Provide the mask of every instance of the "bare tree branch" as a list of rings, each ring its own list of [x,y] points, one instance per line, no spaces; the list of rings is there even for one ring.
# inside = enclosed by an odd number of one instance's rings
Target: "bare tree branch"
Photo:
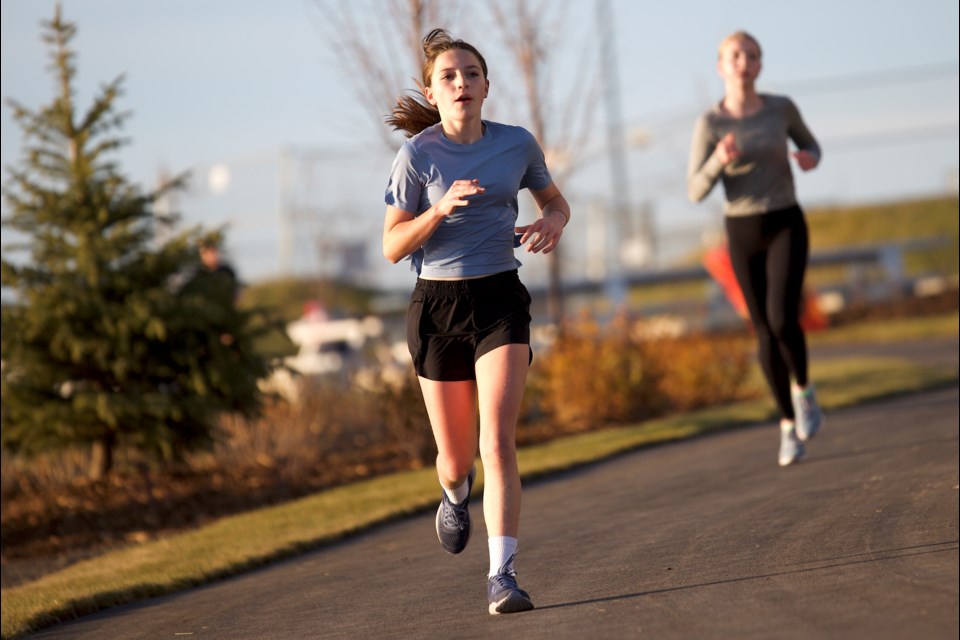
[[[389,114],[398,96],[405,91],[417,90],[422,59],[421,39],[432,28],[449,26],[459,9],[459,0],[313,0],[317,9],[315,21],[322,36],[341,64],[357,98],[372,120],[379,137],[391,149],[396,149],[400,139],[384,125],[384,117]]]
[[[582,79],[597,65],[592,55],[579,56],[578,69],[565,100],[555,99],[546,88],[554,86],[550,79],[551,72],[557,72],[557,61],[550,53],[555,50],[550,40],[563,39],[564,23],[568,3],[545,0],[490,0],[489,7],[502,41],[509,52],[522,78],[529,126],[551,163],[551,172],[558,185],[576,168],[576,151],[583,146],[591,130],[595,103],[588,97],[596,93],[584,90]],[[557,250],[547,255],[548,269],[548,314],[559,327],[563,314],[560,254]],[[589,47],[581,47],[581,51],[592,52]]]

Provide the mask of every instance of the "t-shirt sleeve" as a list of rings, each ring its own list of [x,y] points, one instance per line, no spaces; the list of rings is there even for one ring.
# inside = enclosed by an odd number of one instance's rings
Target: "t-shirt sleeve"
[[[524,130],[526,141],[528,157],[528,165],[520,184],[521,189],[527,188],[528,189],[539,190],[544,189],[550,185],[553,181],[546,164],[544,154],[539,144],[532,134]]]
[[[389,178],[384,198],[386,204],[411,213],[418,214],[423,186],[423,182],[416,166],[416,152],[410,143],[406,142],[399,151],[394,161]]]

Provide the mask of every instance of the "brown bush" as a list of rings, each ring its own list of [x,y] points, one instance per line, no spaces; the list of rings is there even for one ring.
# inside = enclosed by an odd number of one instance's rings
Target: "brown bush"
[[[531,372],[530,385],[539,410],[550,421],[564,426],[568,430],[584,430],[615,422],[642,419],[654,402],[655,375],[636,354],[634,341],[631,337],[629,323],[623,318],[618,318],[604,329],[592,317],[584,316],[578,321],[566,324],[559,337],[546,354],[540,357]]]
[[[616,317],[604,328],[594,318],[584,315],[578,321],[567,324],[557,341],[538,361],[531,373],[531,395],[528,415],[541,414],[564,431],[576,431],[596,428],[614,423],[635,422],[671,411],[693,409],[717,403],[729,402],[744,396],[751,361],[749,342],[742,337],[721,337],[701,335],[657,336],[648,321],[632,319],[624,314]]]
[[[658,372],[656,379],[656,394],[661,402],[661,412],[686,411],[729,402],[754,395],[755,390],[749,387],[748,382],[752,361],[752,346],[749,340],[743,336],[726,336],[695,334],[688,334],[682,336],[642,340],[640,348],[642,356],[646,358],[649,366]]]
[[[385,444],[405,454],[413,467],[420,467],[434,464],[437,451],[418,380],[411,369],[402,379],[391,384],[385,383],[372,393],[372,404],[376,407],[382,425]]]
[[[366,382],[362,385],[328,381],[307,381],[301,384],[298,402],[290,403],[279,400],[271,405],[260,419],[253,421],[239,419],[225,420],[223,434],[210,458],[220,465],[247,464],[268,459],[296,467],[302,461],[322,461],[387,456],[403,460],[405,466],[417,468],[432,463],[436,453],[418,382],[411,369],[406,375]]]

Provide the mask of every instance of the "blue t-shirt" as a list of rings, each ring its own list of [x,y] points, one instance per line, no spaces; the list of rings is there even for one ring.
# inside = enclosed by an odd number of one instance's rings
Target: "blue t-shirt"
[[[458,144],[445,137],[439,124],[430,127],[406,141],[394,161],[385,195],[386,204],[418,215],[429,209],[444,196],[454,181],[464,179],[477,179],[486,192],[468,197],[469,205],[458,208],[442,222],[425,244],[411,256],[416,272],[425,277],[443,278],[488,275],[514,269],[521,265],[514,255],[514,230],[518,215],[518,191],[524,188],[538,190],[548,187],[552,181],[541,149],[532,134],[520,127],[484,121],[485,129],[482,139],[468,145]]]

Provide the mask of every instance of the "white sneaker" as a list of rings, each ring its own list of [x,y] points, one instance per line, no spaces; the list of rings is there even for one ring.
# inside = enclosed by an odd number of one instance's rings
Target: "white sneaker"
[[[817,400],[815,390],[812,384],[808,384],[805,390],[793,389],[792,398],[795,413],[796,435],[800,441],[804,442],[813,438],[822,426],[824,421],[823,415]]]
[[[783,467],[788,466],[801,460],[805,454],[804,445],[797,436],[794,423],[780,423],[781,438],[778,459],[779,466]]]

